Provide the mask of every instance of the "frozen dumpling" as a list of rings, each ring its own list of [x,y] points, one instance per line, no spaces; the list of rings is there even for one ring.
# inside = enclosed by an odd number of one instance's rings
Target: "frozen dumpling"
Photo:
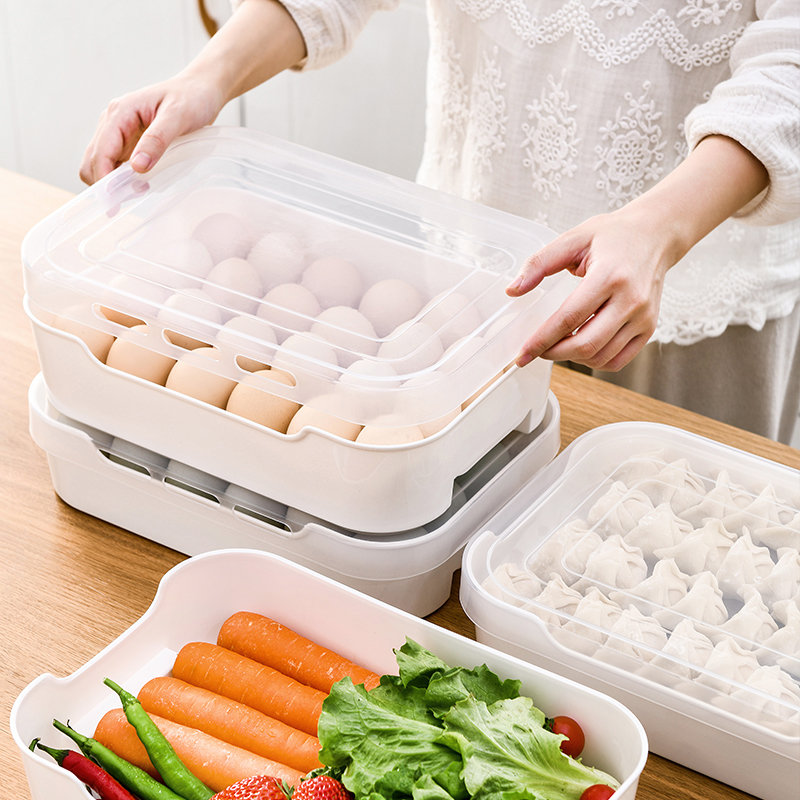
[[[635,606],[643,613],[650,614],[659,609],[671,608],[687,594],[689,576],[681,572],[673,559],[666,559],[656,562],[652,574],[643,581],[625,592],[611,592],[610,597],[622,607]]]
[[[668,503],[663,503],[642,516],[632,530],[625,534],[624,539],[629,545],[640,548],[646,560],[653,559],[655,549],[674,546],[693,530],[692,525],[676,516]]]
[[[727,553],[721,563],[716,573],[718,582],[725,596],[732,598],[739,597],[741,588],[746,584],[760,581],[767,577],[775,565],[768,548],[755,546],[749,533],[745,528],[743,535],[739,537]]]
[[[642,582],[647,576],[648,568],[640,549],[627,544],[620,535],[612,535],[605,540],[600,547],[590,554],[586,561],[584,576],[575,585],[577,589],[583,591],[593,584],[598,584],[614,589],[630,589]]]
[[[733,636],[743,644],[759,643],[769,638],[778,628],[767,607],[764,603],[757,589],[751,585],[747,585],[743,594],[745,602],[741,609],[734,614],[715,632],[711,634],[712,641],[718,642],[722,636],[729,635]]]
[[[633,529],[643,516],[653,510],[653,505],[649,498],[642,492],[638,490],[629,490],[627,486],[620,482],[615,482],[607,492],[597,500],[588,513],[587,522],[590,527],[596,527],[598,531],[613,534],[624,534]]]
[[[722,625],[728,618],[728,612],[723,600],[723,594],[713,573],[709,572],[702,572],[693,581],[686,595],[682,598],[668,610],[654,612],[654,616],[666,627],[671,628],[677,623],[676,614],[687,617],[698,623],[703,623],[714,626]]]

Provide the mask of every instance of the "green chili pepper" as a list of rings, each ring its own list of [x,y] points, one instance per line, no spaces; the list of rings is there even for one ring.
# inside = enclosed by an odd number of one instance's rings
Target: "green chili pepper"
[[[128,721],[135,729],[140,740],[144,746],[152,763],[167,786],[187,800],[209,800],[215,793],[188,770],[176,753],[169,742],[141,705],[137,698],[107,678],[103,682],[116,692],[120,698],[125,715]]]
[[[83,754],[94,761],[128,790],[142,800],[186,800],[169,788],[153,778],[145,771],[118,756],[112,751],[93,739],[83,735],[58,720],[52,721],[56,728],[77,743]]]

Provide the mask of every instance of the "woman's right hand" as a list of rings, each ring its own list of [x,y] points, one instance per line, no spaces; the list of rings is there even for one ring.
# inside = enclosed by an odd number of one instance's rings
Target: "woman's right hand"
[[[80,178],[90,186],[129,159],[135,172],[144,173],[154,166],[174,139],[210,124],[216,119],[224,104],[225,98],[219,89],[192,76],[180,74],[173,78],[130,93],[111,101],[101,115],[93,137],[84,154],[80,169]]]

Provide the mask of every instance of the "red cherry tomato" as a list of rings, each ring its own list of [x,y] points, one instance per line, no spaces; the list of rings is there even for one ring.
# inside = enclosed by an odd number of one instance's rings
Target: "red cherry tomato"
[[[588,787],[581,795],[580,800],[609,800],[614,794],[615,790],[608,786],[603,784],[595,784]]]
[[[583,731],[579,724],[572,718],[564,716],[555,716],[552,722],[552,729],[553,733],[563,735],[568,737],[559,744],[563,753],[576,759],[581,753],[585,745],[585,736]]]

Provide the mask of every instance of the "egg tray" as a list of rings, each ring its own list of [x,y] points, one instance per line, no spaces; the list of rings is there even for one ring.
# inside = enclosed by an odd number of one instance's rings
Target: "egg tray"
[[[80,338],[45,324],[30,315],[39,358],[52,403],[63,415],[258,493],[349,530],[372,532],[389,532],[422,526],[446,511],[452,499],[452,485],[457,475],[465,473],[511,431],[531,432],[542,420],[547,405],[552,363],[538,360],[522,369],[511,367],[448,424],[429,438],[399,445],[372,445],[346,440],[313,426],[289,436],[196,399],[104,365],[96,360]]]
[[[211,127],[176,141],[146,178],[123,166],[34,227],[23,242],[24,281],[29,307],[39,321],[82,337],[99,360],[200,398],[217,397],[219,385],[236,397],[250,381],[285,401],[380,431],[428,424],[451,414],[511,363],[530,332],[555,311],[575,283],[569,274],[553,276],[524,297],[512,299],[504,291],[527,258],[555,234],[532,222],[253,132]],[[280,370],[286,381],[269,381],[268,368]],[[46,367],[47,383],[58,390]]]
[[[65,677],[42,674],[21,692],[10,713],[10,730],[27,775],[32,800],[86,800],[84,784],[43,753],[28,750],[32,738],[42,737],[55,747],[69,747],[69,741],[52,727],[53,718],[68,720],[78,730],[91,732],[104,712],[114,705],[115,696],[102,683],[109,676],[135,694],[148,679],[169,673],[178,651],[189,641],[214,641],[223,621],[237,611],[250,610],[273,618],[301,634],[380,674],[397,674],[395,651],[409,637],[449,664],[472,667],[484,664],[503,679],[519,680],[521,693],[536,699],[536,704],[546,715],[566,714],[579,720],[586,733],[585,762],[614,775],[621,782],[614,800],[634,800],[640,776],[647,758],[647,741],[640,723],[626,708],[606,696],[415,617],[279,557],[254,550],[223,550],[190,558],[165,574],[152,604],[143,617],[76,672]]]
[[[670,427],[643,423],[623,423],[593,430],[579,438],[535,478],[525,495],[538,498],[518,512],[511,526],[490,522],[465,550],[461,602],[476,625],[479,639],[602,689],[626,703],[644,723],[654,752],[760,797],[782,800],[796,799],[800,776],[800,472]]]
[[[550,393],[545,417],[533,433],[510,433],[465,474],[459,476],[451,487],[452,503],[442,515],[418,528],[387,533],[356,534],[278,502],[65,417],[49,403],[46,383],[40,373],[29,389],[30,429],[35,442],[46,452],[56,492],[68,505],[189,555],[227,547],[257,548],[286,557],[421,617],[437,609],[450,595],[453,572],[458,568],[464,544],[483,522],[499,511],[529,477],[552,460],[560,445],[560,414],[556,397]]]

